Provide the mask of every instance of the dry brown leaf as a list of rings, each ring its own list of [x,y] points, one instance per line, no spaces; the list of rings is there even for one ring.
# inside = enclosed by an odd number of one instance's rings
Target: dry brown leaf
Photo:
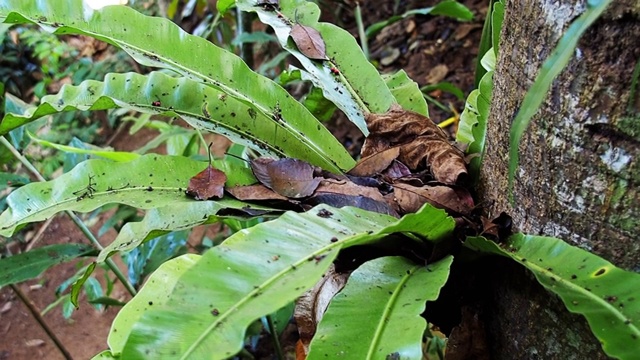
[[[400,155],[400,147],[393,147],[383,151],[364,157],[349,171],[349,175],[364,177],[377,175],[378,174],[389,167],[394,160]]]
[[[325,43],[320,33],[316,29],[300,24],[296,24],[292,27],[290,35],[298,48],[305,56],[311,59],[326,60],[327,58],[325,50]]]
[[[221,171],[212,167],[210,164],[205,169],[191,178],[187,189],[186,194],[193,197],[197,200],[205,200],[213,198],[222,198],[224,194],[224,185],[227,179],[226,175]]]
[[[402,109],[399,105],[394,104],[386,114],[367,114],[366,119],[371,135],[366,139],[361,152],[362,157],[367,157],[373,154],[384,151],[392,147],[399,146],[400,150],[399,160],[413,170],[428,166],[436,180],[445,184],[455,184],[466,176],[467,172],[463,152],[451,145],[446,134],[428,118],[420,114]]]
[[[473,208],[473,203],[471,197],[464,188],[456,189],[446,186],[426,186],[418,187],[402,183],[396,183],[394,186],[394,200],[405,213],[412,213],[418,211],[426,202],[437,208],[443,209],[449,212],[461,214],[468,214]]]
[[[396,160],[395,159],[392,163],[382,174],[391,180],[394,180],[412,175],[411,172],[406,165]]]
[[[288,201],[288,198],[278,194],[272,190],[260,184],[253,184],[255,185],[242,186],[238,186],[227,188],[227,192],[229,193],[238,200],[247,201],[276,200]]]
[[[464,360],[469,359],[486,360],[490,359],[487,338],[484,325],[477,313],[467,306],[463,306],[461,311],[462,315],[461,323],[452,329],[447,345],[446,358],[453,360]]]
[[[376,187],[362,186],[347,180],[340,181],[330,180],[324,180],[316,190],[313,196],[307,199],[305,203],[309,205],[326,204],[334,207],[341,208],[347,206],[351,206],[370,211],[386,214],[393,216],[398,217],[397,213],[388,203]]]
[[[297,198],[306,197],[312,194],[318,186],[322,178],[314,176],[315,168],[309,164],[301,160],[289,158],[281,159],[277,160],[269,158],[260,158],[251,161],[251,167],[254,174],[261,183],[281,195],[290,198]]]
[[[384,201],[383,197],[377,188],[373,187],[358,185],[350,181],[323,180],[315,191],[315,195],[325,194],[329,193],[356,196],[362,196],[370,198],[377,201]]]
[[[434,67],[430,70],[428,74],[425,78],[426,83],[429,84],[435,84],[441,82],[447,75],[449,71],[448,66],[444,64],[439,64]]]
[[[300,336],[300,341],[304,351],[304,355],[308,354],[309,345],[316,331],[317,325],[320,321],[330,302],[333,298],[345,285],[349,275],[348,273],[336,273],[334,265],[332,264],[321,280],[310,290],[297,299],[294,312],[294,316]]]

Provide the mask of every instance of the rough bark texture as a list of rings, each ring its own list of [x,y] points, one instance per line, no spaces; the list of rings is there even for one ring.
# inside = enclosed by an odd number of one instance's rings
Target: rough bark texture
[[[620,267],[640,273],[640,91],[632,92],[632,75],[640,58],[640,2],[633,0],[616,1],[583,37],[573,59],[556,81],[520,143],[520,163],[515,182],[515,207],[510,206],[506,195],[508,161],[509,129],[526,91],[534,80],[543,61],[553,49],[563,32],[586,9],[586,1],[564,0],[507,0],[494,86],[491,113],[488,124],[487,145],[479,192],[485,201],[495,201],[489,210],[492,216],[505,211],[513,216],[515,227],[524,232],[558,237],[601,256]],[[507,266],[492,284],[496,305],[485,319],[495,359],[590,359],[605,358],[582,317],[568,314],[560,302],[514,265]]]

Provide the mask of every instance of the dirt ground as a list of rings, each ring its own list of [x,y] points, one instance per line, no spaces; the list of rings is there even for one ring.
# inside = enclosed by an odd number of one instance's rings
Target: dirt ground
[[[391,26],[369,44],[373,61],[386,64],[378,67],[384,72],[391,72],[403,68],[420,86],[441,81],[451,82],[458,87],[467,95],[473,88],[476,55],[486,9],[486,2],[481,0],[466,0],[462,2],[474,11],[475,21],[464,23],[442,17],[415,16],[403,20]],[[45,359],[58,360],[64,357],[25,306],[10,287],[4,287],[0,292],[0,360]],[[46,314],[44,319],[74,359],[87,359],[108,347],[106,341],[111,323],[119,308],[112,307],[103,312],[95,311],[82,295],[80,299],[80,309],[74,312],[69,320],[64,320],[59,306]],[[23,283],[18,286],[39,312],[56,300],[55,291],[57,286],[76,272],[76,262],[57,266],[45,272],[40,278]],[[60,215],[54,219],[46,229],[37,246],[52,244],[87,242],[67,217]],[[361,1],[365,26],[393,15],[394,0],[383,1]],[[353,16],[353,5],[348,1],[335,1],[340,4],[340,11],[324,16],[333,16],[335,21],[355,34],[357,33]],[[143,132],[130,139],[125,130],[112,145],[117,150],[132,150],[148,141],[154,134]],[[345,142],[362,140],[349,126],[339,122],[333,129],[337,137]],[[450,104],[460,112],[463,107],[463,102],[448,94],[437,91],[430,95],[446,105]],[[410,9],[432,6],[436,1],[399,1],[399,14]],[[431,116],[437,123],[452,115],[430,105]],[[111,297],[127,300],[128,296],[121,285],[117,285]],[[108,244],[117,234],[112,230],[100,238],[101,243]],[[36,225],[35,232],[42,225]],[[21,249],[13,248],[14,253]],[[92,228],[97,231],[98,225]]]

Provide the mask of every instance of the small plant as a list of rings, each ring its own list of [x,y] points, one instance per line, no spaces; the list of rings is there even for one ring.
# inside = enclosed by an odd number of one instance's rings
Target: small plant
[[[451,244],[467,251],[504,256],[529,269],[542,285],[561,298],[569,310],[584,315],[609,355],[624,358],[635,356],[640,306],[634,297],[640,277],[558,239],[520,234],[505,236],[509,229],[475,216],[473,200],[462,185],[467,177],[475,178],[482,159],[476,156],[467,172],[462,155],[428,119],[427,105],[418,86],[402,72],[384,79],[368,61],[351,36],[335,25],[319,22],[318,6],[303,0],[264,1],[236,0],[238,10],[258,13],[260,20],[272,27],[281,46],[298,59],[302,67],[294,71],[307,80],[368,136],[357,164],[314,115],[276,83],[250,70],[240,58],[182,30],[167,20],[145,16],[120,5],[93,12],[77,0],[54,0],[32,3],[17,0],[0,3],[0,19],[7,23],[35,23],[56,33],[84,33],[119,47],[143,65],[172,70],[171,76],[159,71],[145,75],[108,73],[102,81],[88,80],[43,98],[40,104],[20,114],[7,113],[0,125],[0,134],[7,134],[42,116],[66,111],[120,108],[183,118],[198,130],[218,132],[262,156],[249,162],[230,156],[207,163],[182,156],[100,153],[105,159],[86,160],[56,179],[22,186],[7,198],[8,209],[0,216],[0,236],[11,236],[22,227],[64,211],[88,212],[106,204],[119,203],[148,211],[141,221],[124,224],[116,240],[97,255],[96,263],[109,262],[109,257],[169,233],[232,218],[276,217],[237,232],[201,255],[187,254],[162,263],[114,321],[108,340],[109,349],[95,357],[100,359],[187,358],[224,360],[242,351],[248,329],[263,316],[277,344],[277,313],[297,301],[295,315],[305,355],[310,359],[344,358],[421,359],[427,323],[421,315],[427,302],[437,298],[458,252],[440,251]],[[481,79],[478,93],[470,96],[459,137],[471,144],[469,152],[482,154],[491,83],[491,71]],[[26,279],[1,265],[0,285]],[[73,302],[92,266],[71,290]],[[428,352],[442,352],[430,331]],[[50,265],[61,258],[45,252],[40,262]],[[348,258],[345,272],[345,257],[357,249],[365,254],[361,259]],[[189,192],[208,200],[198,201],[184,194],[194,176]],[[19,254],[1,262],[29,261]],[[218,1],[219,9],[233,5],[233,1]],[[497,45],[485,55],[487,68]],[[499,24],[501,14],[494,9],[492,19]],[[79,247],[69,257],[87,255]],[[332,299],[326,310],[317,304]],[[300,210],[280,214],[283,208]],[[69,9],[63,14],[51,9]]]

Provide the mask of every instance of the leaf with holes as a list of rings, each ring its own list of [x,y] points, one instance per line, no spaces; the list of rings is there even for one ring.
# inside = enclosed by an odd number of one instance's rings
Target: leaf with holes
[[[115,162],[99,159],[84,161],[68,172],[51,181],[30,183],[12,192],[7,198],[8,209],[0,215],[0,236],[10,236],[19,228],[29,223],[45,220],[59,212],[67,210],[82,212],[89,212],[103,205],[116,203],[129,205],[141,209],[151,209],[185,201],[194,201],[185,197],[184,188],[190,178],[205,167],[204,163],[184,157],[149,154],[128,162]],[[215,160],[214,165],[229,174],[228,185],[246,184],[255,181],[249,169],[243,166],[233,165],[229,162]]]
[[[110,109],[116,106],[142,111],[183,117],[195,126],[213,131],[218,130],[224,135],[232,134],[258,151],[282,157],[295,156],[332,171],[341,172],[353,166],[353,161],[345,149],[305,107],[289,95],[286,90],[271,80],[254,72],[237,56],[212,44],[206,39],[188,34],[168,19],[143,15],[126,6],[109,6],[94,11],[82,0],[59,0],[37,1],[8,0],[0,2],[0,21],[13,24],[35,24],[56,34],[78,34],[87,35],[121,48],[142,65],[169,69],[183,76],[160,85],[151,83],[117,84],[117,88],[108,88],[111,75],[105,81],[107,88],[84,88],[78,95],[83,98],[69,104],[57,98],[47,105],[42,105],[29,117],[5,116],[0,125],[0,135],[43,115],[59,111],[66,111],[82,107],[86,110]],[[190,95],[174,97],[176,90]],[[288,154],[286,148],[291,146],[298,148]],[[235,126],[225,126],[226,122],[235,120]],[[208,93],[202,88],[210,88],[215,94]],[[285,140],[281,137],[285,134],[292,139]],[[254,144],[250,144],[257,139],[263,139]],[[119,96],[111,96],[114,91]],[[137,101],[140,97],[146,101]]]
[[[594,334],[600,341],[605,352],[610,356],[622,359],[636,359],[640,342],[640,274],[620,269],[603,259],[582,249],[570,245],[556,238],[516,234],[511,237],[501,246],[482,237],[468,238],[464,244],[468,248],[512,258],[532,272],[538,281],[548,290],[558,295],[569,311],[583,315],[587,320]]]

